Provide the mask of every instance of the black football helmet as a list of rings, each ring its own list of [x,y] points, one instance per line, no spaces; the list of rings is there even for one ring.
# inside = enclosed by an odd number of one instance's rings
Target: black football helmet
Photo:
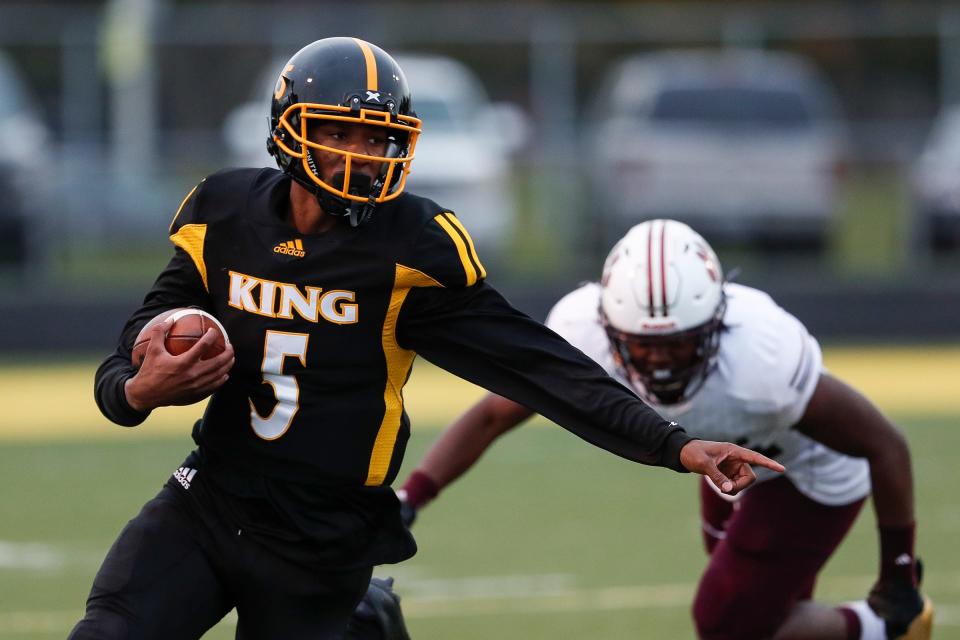
[[[354,226],[368,220],[377,204],[396,198],[403,191],[421,129],[421,122],[412,111],[410,93],[404,73],[393,58],[377,46],[356,38],[333,37],[316,41],[302,48],[288,61],[277,80],[272,100],[267,148],[284,172],[315,195],[326,213],[348,217]],[[315,120],[335,121],[382,127],[386,129],[387,149],[383,156],[364,155],[315,143],[308,137],[308,125]],[[332,184],[319,177],[313,153],[318,150],[345,156],[345,172],[337,177],[338,184]],[[379,175],[374,180],[359,174],[351,176],[351,166],[354,159],[381,163]]]

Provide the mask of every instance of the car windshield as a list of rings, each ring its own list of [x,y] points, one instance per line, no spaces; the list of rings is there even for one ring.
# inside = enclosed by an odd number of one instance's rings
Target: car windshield
[[[719,88],[671,89],[659,94],[649,117],[659,122],[698,124],[721,128],[754,128],[799,129],[810,125],[811,115],[801,96],[794,92],[740,87],[725,87]]]
[[[937,121],[930,136],[930,141],[927,153],[940,161],[951,163],[960,162],[960,112],[954,112]]]
[[[452,131],[467,128],[465,121],[470,115],[463,110],[459,110],[455,113],[452,104],[442,100],[427,97],[414,99],[413,108],[417,116],[432,130]]]

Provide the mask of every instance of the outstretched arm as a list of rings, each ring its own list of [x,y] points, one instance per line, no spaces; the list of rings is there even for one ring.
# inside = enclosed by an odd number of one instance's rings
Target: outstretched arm
[[[523,406],[496,394],[488,394],[451,424],[431,446],[418,466],[418,470],[427,474],[441,489],[456,480],[472,466],[498,437],[517,426],[533,415],[532,411]]]
[[[879,527],[905,527],[911,525],[914,519],[911,459],[906,440],[898,429],[865,397],[847,384],[828,374],[823,374],[803,416],[795,428],[806,435],[838,452],[853,456],[866,458],[870,463],[873,498]]]
[[[406,519],[411,522],[415,517],[416,511],[425,506],[447,486],[473,466],[498,437],[517,426],[533,415],[532,411],[521,405],[501,396],[492,393],[485,396],[448,426],[434,442],[397,494],[407,506]]]
[[[696,441],[676,423],[665,420],[627,388],[609,376],[602,367],[557,334],[514,309],[492,288],[484,284],[459,291],[424,288],[411,290],[397,320],[397,339],[399,346],[417,352],[440,367],[536,411],[590,443],[625,458],[643,463],[705,474],[725,493],[737,493],[756,478],[748,466],[755,463],[781,472],[783,468],[774,461],[734,445]]]
[[[629,460],[683,471],[679,456],[680,448],[691,439],[678,424],[667,421],[639,400],[635,394],[609,376],[600,366],[557,334],[513,308],[490,286],[483,284],[461,290],[421,288],[411,290],[397,319],[397,342],[400,347],[414,351],[443,369],[533,410],[590,443]]]
[[[910,452],[905,439],[899,430],[865,397],[847,384],[828,374],[823,373],[803,416],[795,428],[802,433],[840,453],[865,458],[869,461],[872,486],[872,495],[881,541],[881,581],[898,579],[916,584],[914,549],[914,502]]]
[[[822,374],[804,414],[795,429],[841,453],[869,460],[872,485],[872,494],[880,538],[880,574],[866,601],[870,608],[860,608],[860,602],[845,608],[856,612],[861,621],[877,615],[888,637],[929,638],[933,612],[932,605],[919,591],[920,569],[914,554],[915,519],[910,453],[903,435],[867,398],[830,374]],[[812,637],[814,629],[821,634],[840,623],[838,610],[808,602],[793,611],[775,638]]]
[[[488,394],[451,424],[433,444],[397,494],[405,504],[405,520],[411,525],[418,510],[424,507],[446,487],[473,466],[498,437],[522,423],[534,413],[528,408],[495,394]],[[750,485],[756,479],[750,465],[760,465],[780,472],[784,470],[780,464],[752,451],[727,443],[693,440],[683,447],[680,453],[681,464],[688,470],[705,475],[724,493],[735,494]]]

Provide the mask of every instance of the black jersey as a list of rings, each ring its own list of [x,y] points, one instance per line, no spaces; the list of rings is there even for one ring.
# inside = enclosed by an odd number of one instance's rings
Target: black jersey
[[[289,487],[374,489],[388,485],[397,475],[410,429],[401,394],[417,353],[455,374],[530,407],[587,440],[626,458],[681,470],[678,450],[690,439],[675,423],[668,423],[604,373],[598,365],[548,329],[514,309],[484,281],[486,275],[467,232],[454,215],[430,201],[407,193],[377,207],[373,222],[354,228],[342,223],[321,234],[300,234],[284,221],[289,208],[289,179],[275,169],[226,171],[208,177],[186,197],[169,229],[176,253],[127,325],[116,352],[98,369],[96,391],[98,403],[107,416],[120,424],[138,424],[146,417],[127,406],[122,384],[135,373],[129,361],[133,340],[142,326],[161,310],[196,305],[217,316],[235,347],[236,363],[228,382],[213,394],[195,436],[202,454],[235,479],[233,490],[246,494],[262,493],[259,479]],[[297,489],[286,503],[295,511],[310,492]]]

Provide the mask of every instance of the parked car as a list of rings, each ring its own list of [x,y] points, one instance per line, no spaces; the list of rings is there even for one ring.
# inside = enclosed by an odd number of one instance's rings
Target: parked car
[[[410,54],[395,56],[407,77],[413,97],[413,108],[424,123],[406,189],[451,208],[464,223],[483,255],[495,256],[504,249],[515,221],[516,207],[512,175],[515,154],[525,142],[527,134],[527,118],[523,111],[511,104],[491,102],[481,82],[469,68],[454,59],[439,56]],[[264,137],[255,132],[266,130],[270,91],[283,63],[273,64],[258,84],[254,99],[234,109],[224,121],[224,135],[232,156],[232,164],[239,166],[276,166],[264,146]]]
[[[934,123],[919,157],[912,168],[911,175],[912,197],[916,219],[918,241],[926,247],[937,249],[949,249],[960,247],[960,106],[953,106],[943,110]]]
[[[9,58],[0,51],[0,267],[21,266],[26,262],[29,251],[28,226],[31,216],[31,208],[36,206],[37,184],[34,180],[40,171],[49,166],[51,159],[41,152],[50,148],[47,142],[50,135],[47,126],[38,114],[37,108],[21,75]]]
[[[628,57],[609,72],[593,106],[588,146],[593,168],[592,187],[598,197],[612,239],[634,223],[653,217],[670,217],[687,221],[713,238],[760,239],[782,242],[821,241],[837,208],[838,182],[847,158],[847,136],[833,91],[809,63],[793,54],[752,50],[692,50],[649,53]]]

